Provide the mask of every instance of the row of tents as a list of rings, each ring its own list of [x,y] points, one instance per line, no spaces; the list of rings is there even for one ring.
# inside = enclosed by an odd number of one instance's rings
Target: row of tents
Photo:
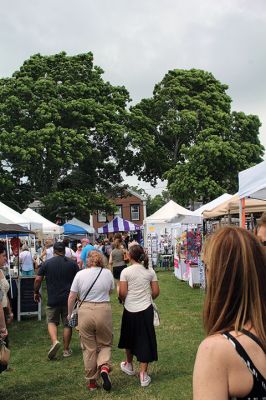
[[[2,231],[4,231],[4,225],[8,225],[10,231],[18,230],[18,226],[28,230],[36,232],[40,232],[44,235],[85,235],[94,233],[94,229],[89,225],[75,218],[74,218],[67,223],[62,226],[60,226],[50,221],[30,208],[28,208],[21,214],[14,210],[8,206],[1,202],[0,203],[0,224],[2,224]],[[14,224],[19,225],[15,227]]]
[[[35,232],[39,232],[45,235],[69,235],[73,236],[78,235],[93,235],[95,232],[94,228],[74,217],[62,226],[60,226],[50,221],[32,209],[28,208],[21,214],[1,202],[0,203],[0,226],[2,223],[2,231],[4,232],[8,230],[13,233],[18,231],[22,227],[21,233],[26,229]],[[124,231],[140,231],[142,227],[120,217],[116,217],[110,222],[98,229],[98,233],[105,234]]]
[[[231,195],[226,193],[209,203],[204,205],[195,211],[190,211],[171,200],[159,210],[144,220],[144,226],[150,224],[180,223],[185,224],[201,224],[204,219],[208,219],[215,218],[226,215],[239,214],[242,226],[245,226],[245,214],[250,213],[266,211],[266,161],[263,162],[253,167],[239,173],[239,192],[234,195]],[[28,207],[22,214],[20,214],[0,201],[0,223],[5,224],[18,224],[23,227],[35,231],[40,231],[45,235],[80,235],[95,234],[94,228],[76,218],[74,218],[62,226],[53,223]],[[98,233],[105,234],[122,231],[140,231],[142,227],[119,217],[110,222],[98,229]]]
[[[171,200],[159,210],[145,219],[144,224],[161,223],[201,224],[204,219],[210,219],[237,214],[240,216],[241,224],[244,227],[244,222],[245,214],[248,213],[262,212],[266,211],[266,160],[257,165],[239,173],[239,192],[233,195],[226,193],[214,200],[204,205],[195,211],[191,211],[179,205]]]

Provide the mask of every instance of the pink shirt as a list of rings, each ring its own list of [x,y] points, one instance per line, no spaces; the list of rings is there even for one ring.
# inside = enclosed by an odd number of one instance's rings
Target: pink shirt
[[[76,251],[75,255],[76,255],[77,262],[78,264],[81,260],[80,256],[82,251],[82,247],[81,249]]]

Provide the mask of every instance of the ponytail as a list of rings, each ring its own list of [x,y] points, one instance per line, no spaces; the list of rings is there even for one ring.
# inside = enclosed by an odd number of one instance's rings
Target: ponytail
[[[147,269],[148,269],[149,261],[147,253],[144,250],[142,246],[138,245],[134,245],[130,247],[129,252],[130,258],[139,263],[143,263],[144,267]]]
[[[145,251],[144,256],[143,264],[146,269],[148,269],[149,263],[148,255]]]

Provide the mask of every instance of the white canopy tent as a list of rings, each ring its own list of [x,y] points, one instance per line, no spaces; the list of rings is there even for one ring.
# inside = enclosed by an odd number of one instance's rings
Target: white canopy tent
[[[175,201],[171,200],[170,201],[153,214],[144,220],[144,224],[147,223],[168,223],[174,218],[178,216],[190,215],[190,211],[174,202]]]
[[[203,212],[206,211],[210,210],[218,206],[228,200],[232,198],[232,195],[225,193],[212,201],[202,206],[188,215],[182,215],[175,217],[171,220],[171,222],[184,224],[192,224],[196,225],[198,224],[202,224],[203,220]]]
[[[180,216],[189,215],[190,211],[174,202],[174,201],[170,200],[170,201],[153,214],[145,219],[143,222],[144,226],[144,234],[145,246],[147,241],[147,236],[150,234],[157,234],[158,236],[163,235],[167,233],[171,233],[173,228],[177,225],[170,221]]]
[[[67,221],[67,223],[71,224],[84,228],[89,234],[93,234],[95,233],[95,229],[91,226],[90,225],[83,222],[76,218],[72,218],[72,219]]]
[[[237,193],[229,199],[225,201],[225,202],[210,210],[206,211],[203,212],[203,217],[206,219],[214,218],[227,215],[234,214],[238,214],[240,209],[240,197],[238,193]],[[266,202],[262,200],[252,199],[253,198],[250,198],[246,199],[246,211],[250,213],[257,212],[266,211]]]
[[[239,175],[239,195],[240,199],[249,197],[262,200],[266,200],[266,160],[255,166],[240,172]]]
[[[46,235],[58,235],[63,234],[64,230],[64,228],[63,227],[53,223],[36,212],[29,208],[27,208],[22,214],[23,217],[27,219],[28,223],[34,224],[35,223],[42,224],[42,233]]]
[[[252,198],[253,199],[257,199],[262,201],[266,201],[266,160],[255,166],[247,169],[239,173],[239,191],[240,205],[239,207],[240,225],[245,228],[245,212],[247,209],[247,205],[248,199]]]
[[[29,228],[29,224],[27,219],[19,213],[8,206],[1,202],[0,203],[0,223],[9,224],[18,224],[24,227]]]

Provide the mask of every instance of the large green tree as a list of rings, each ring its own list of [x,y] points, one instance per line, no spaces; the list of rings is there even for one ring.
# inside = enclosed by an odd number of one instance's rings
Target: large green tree
[[[182,146],[182,154],[185,161],[177,163],[175,167],[168,171],[165,176],[168,180],[168,189],[172,196],[179,202],[186,205],[190,202],[200,200],[205,203],[226,192],[233,194],[238,191],[238,172],[258,163],[262,160],[263,148],[258,137],[260,122],[257,116],[233,112],[231,116],[232,120],[230,130],[227,135],[214,135],[207,131],[203,132],[199,136],[197,143],[190,147],[186,146]]]
[[[131,109],[131,117],[129,127],[129,135],[134,156],[131,167],[141,178],[155,184],[158,178],[168,179],[168,189],[171,197],[186,206],[192,201],[197,200],[208,201],[227,191],[231,193],[237,191],[237,175],[239,171],[260,162],[264,149],[259,140],[259,132],[260,122],[257,116],[240,113],[230,111],[231,99],[226,92],[228,86],[221,83],[210,73],[200,70],[174,70],[167,73],[161,82],[154,86],[153,98],[145,99]]]
[[[127,90],[123,87],[113,86],[102,78],[103,70],[93,64],[93,57],[91,53],[69,56],[63,53],[50,56],[34,55],[22,65],[19,71],[15,72],[12,77],[0,80],[0,151],[2,163],[0,174],[0,183],[9,188],[16,187],[16,192],[11,190],[1,195],[7,204],[20,204],[21,210],[33,198],[42,199],[50,215],[54,217],[52,210],[60,211],[60,203],[68,204],[71,210],[77,206],[77,194],[79,203],[83,205],[81,214],[88,214],[92,209],[110,207],[110,201],[104,202],[104,193],[122,181],[120,173],[125,161],[125,148],[128,142],[125,133],[124,123],[127,116],[126,106],[130,99]]]
[[[222,84],[214,78],[212,74],[204,71],[192,69],[193,70],[174,70],[167,73],[161,82],[155,86],[152,98],[144,99],[138,104],[131,108],[129,134],[134,156],[131,167],[142,178],[155,183],[157,178],[163,178],[164,174],[175,166],[177,162],[185,159],[181,150],[183,145],[190,146],[197,142],[199,133],[210,128],[214,134],[227,134],[230,124],[230,107],[231,99],[226,93],[227,86]]]

